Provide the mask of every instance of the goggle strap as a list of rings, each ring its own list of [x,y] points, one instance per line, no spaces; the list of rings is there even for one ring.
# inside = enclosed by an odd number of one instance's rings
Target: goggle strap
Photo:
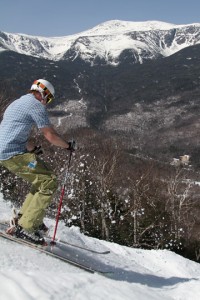
[[[35,84],[39,87],[43,89],[43,90],[47,95],[51,94],[51,93],[44,84],[36,80],[36,82],[35,80],[33,84]]]

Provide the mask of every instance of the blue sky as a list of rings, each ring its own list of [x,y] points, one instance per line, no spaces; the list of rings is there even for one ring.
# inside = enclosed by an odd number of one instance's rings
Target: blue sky
[[[117,19],[127,21],[145,21],[154,20],[177,24],[181,24],[200,23],[200,0],[74,0],[44,0],[40,1],[26,0],[0,0],[0,31],[4,31],[12,33],[23,33],[32,35],[49,36],[63,36],[77,33],[91,28],[105,21]]]

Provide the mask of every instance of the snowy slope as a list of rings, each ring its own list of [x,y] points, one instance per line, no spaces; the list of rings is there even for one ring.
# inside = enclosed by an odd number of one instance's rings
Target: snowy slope
[[[115,244],[87,237],[80,233],[78,228],[65,228],[64,224],[59,224],[58,233],[57,237],[81,245],[86,245],[97,250],[103,249],[112,251],[107,255],[99,256],[99,259],[104,261],[117,269],[113,280],[97,274],[91,274],[34,250],[18,244],[0,238],[0,294],[2,300],[27,300],[31,299],[50,300],[68,299],[79,300],[104,300],[105,298],[111,300],[127,300],[132,299],[149,300],[153,299],[162,300],[200,300],[200,265],[168,251],[154,251],[133,249]],[[4,201],[0,193],[0,219],[8,219],[11,209],[10,203]],[[54,221],[46,218],[46,222],[51,228],[51,232],[53,232]]]
[[[93,63],[97,57],[110,64],[117,64],[123,51],[128,50],[133,53],[136,62],[142,63],[144,59],[152,59],[161,56],[168,56],[186,47],[200,43],[200,23],[184,25],[177,25],[158,21],[132,22],[116,20],[112,20],[98,25],[91,29],[77,34],[61,37],[47,37],[33,36],[22,34],[16,34],[0,32],[0,50],[10,50],[27,55],[54,60],[58,60],[63,59],[72,61],[78,57],[86,61]]]

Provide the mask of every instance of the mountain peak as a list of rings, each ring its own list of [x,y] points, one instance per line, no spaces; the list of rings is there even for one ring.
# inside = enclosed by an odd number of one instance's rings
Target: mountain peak
[[[178,26],[178,25],[173,24],[159,21],[151,21],[137,22],[129,21],[115,20],[111,20],[102,23],[94,27],[90,30],[86,31],[86,32],[99,34],[114,33],[119,34],[117,33],[122,33],[126,31],[140,31],[161,30],[168,30]]]

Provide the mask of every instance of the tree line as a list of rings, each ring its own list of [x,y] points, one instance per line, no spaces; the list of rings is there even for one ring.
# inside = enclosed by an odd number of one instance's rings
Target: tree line
[[[168,249],[196,261],[200,261],[200,235],[199,231],[200,217],[200,207],[199,196],[200,188],[193,172],[180,166],[176,167],[169,164],[162,164],[149,160],[144,160],[133,155],[121,148],[118,141],[98,133],[90,129],[79,129],[75,134],[80,144],[72,160],[61,214],[61,218],[67,226],[78,226],[84,234],[131,247],[146,249]],[[53,146],[49,147],[43,139],[43,145],[45,152],[42,158],[48,162],[56,172],[61,186],[56,193],[47,213],[49,217],[55,218],[59,200],[59,196],[68,161],[68,154],[63,150],[58,150]],[[0,168],[1,188],[5,199],[13,201],[14,205],[19,207],[30,187],[27,183],[8,172],[5,168]],[[41,136],[36,134],[36,142],[41,141]]]

